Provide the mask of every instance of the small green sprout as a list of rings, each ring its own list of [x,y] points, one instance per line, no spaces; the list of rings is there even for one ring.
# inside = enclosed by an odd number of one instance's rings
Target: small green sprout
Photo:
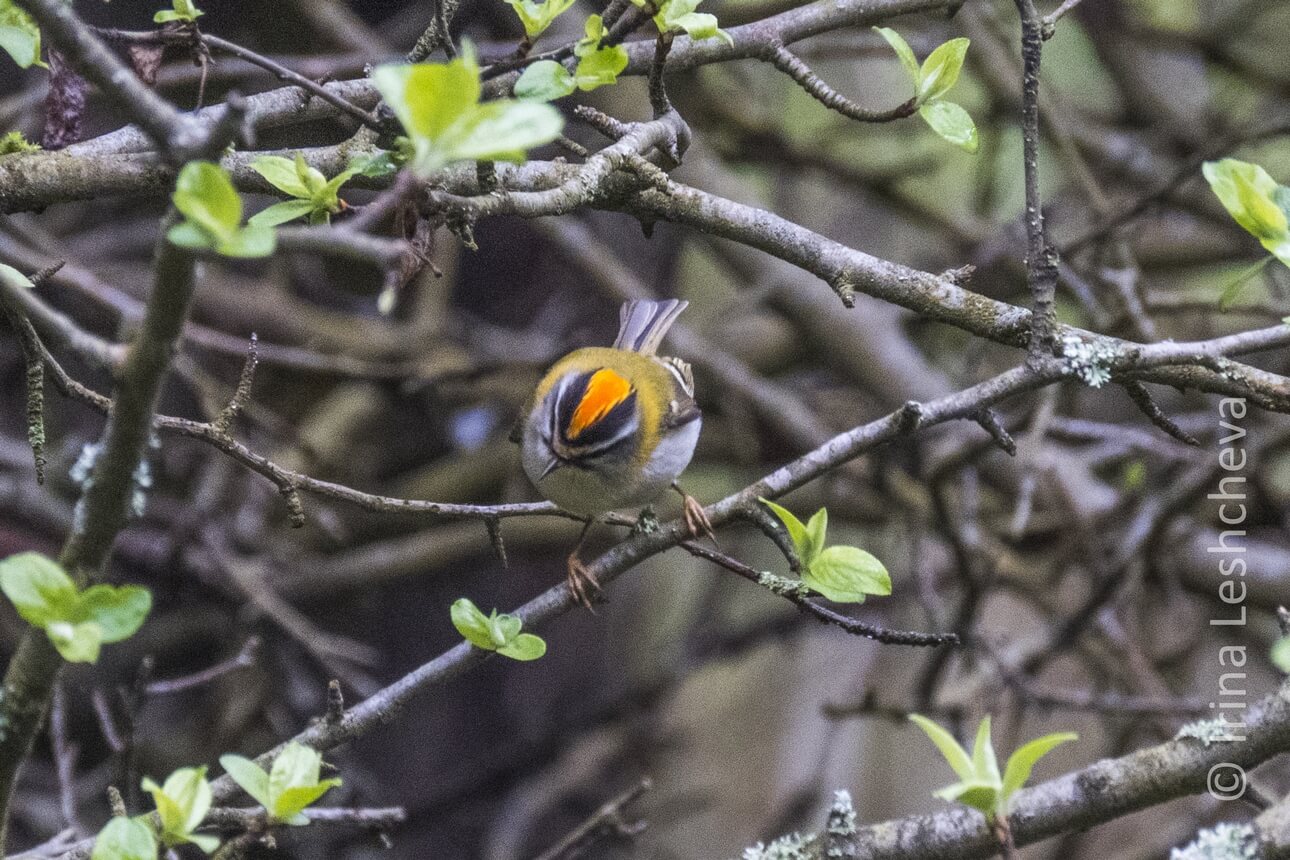
[[[26,69],[32,66],[47,67],[40,59],[41,49],[41,33],[34,20],[11,0],[0,0],[0,49],[6,52],[20,68]]]
[[[563,64],[552,60],[542,60],[527,66],[515,85],[515,94],[518,98],[540,101],[550,101],[570,94],[576,89],[587,91],[615,83],[629,61],[626,49],[620,45],[600,47],[606,33],[601,16],[594,14],[589,16],[584,26],[585,36],[574,45],[574,54],[579,60],[572,74]]]
[[[158,849],[158,843],[153,831],[148,825],[137,819],[119,816],[111,819],[98,834],[95,840],[91,855],[91,860],[156,860]]]
[[[633,4],[643,9],[654,8],[653,20],[660,33],[684,33],[696,41],[711,38],[719,38],[728,45],[734,45],[733,38],[725,31],[719,28],[716,16],[708,13],[699,13],[695,11],[701,0],[664,0],[660,3],[655,0],[632,0]]]
[[[206,13],[196,7],[193,0],[172,0],[172,10],[163,10],[156,12],[153,19],[154,23],[161,24],[172,22],[182,22],[189,23],[194,22],[196,18]]]
[[[311,224],[329,224],[331,216],[345,208],[338,196],[339,188],[359,171],[354,165],[329,180],[318,170],[307,164],[301,153],[296,153],[294,159],[277,156],[260,156],[250,163],[251,168],[273,186],[294,198],[271,205],[250,218],[247,224],[256,225],[275,226],[307,215]]]
[[[947,730],[921,715],[911,714],[908,718],[920,727],[941,753],[960,781],[935,792],[935,796],[947,801],[961,803],[976,809],[989,816],[1007,816],[1012,799],[1028,780],[1035,764],[1056,746],[1077,739],[1077,735],[1067,732],[1050,734],[1024,744],[1011,755],[1001,776],[991,740],[991,717],[985,716],[978,728],[971,757]]]
[[[22,153],[36,152],[42,149],[40,145],[32,143],[19,131],[11,131],[0,137],[0,156]]]
[[[563,128],[563,118],[552,106],[526,101],[502,99],[481,103],[480,69],[469,46],[464,46],[461,56],[445,64],[390,64],[377,67],[372,74],[373,83],[405,129],[410,144],[412,169],[424,178],[452,162],[474,160],[523,161],[528,150],[556,139]]]
[[[1270,255],[1242,272],[1221,291],[1219,306],[1223,310],[1230,308],[1246,283],[1274,259],[1290,267],[1290,188],[1277,183],[1261,166],[1231,158],[1226,158],[1216,162],[1204,162],[1201,171],[1213,191],[1230,215],[1242,228],[1255,237]]]
[[[894,29],[874,27],[894,50],[913,83],[915,91],[915,103],[922,118],[940,137],[974,154],[979,148],[978,132],[971,117],[959,104],[945,100],[944,96],[957,83],[970,42],[967,38],[952,39],[935,48],[920,66],[910,46]]]
[[[505,0],[512,7],[523,24],[527,41],[532,44],[554,21],[557,17],[573,5],[574,0],[544,0],[540,3],[533,0]]]
[[[471,644],[484,650],[495,651],[504,656],[521,661],[537,660],[546,653],[546,643],[539,636],[521,632],[522,622],[520,618],[507,614],[499,614],[495,609],[486,617],[470,599],[463,597],[454,602],[451,608],[451,619],[458,632]]]
[[[113,586],[99,583],[80,592],[69,575],[54,561],[40,554],[27,552],[0,561],[0,589],[13,604],[22,618],[34,627],[42,629],[61,656],[69,662],[95,663],[102,644],[122,641],[135,633],[144,621],[151,607],[151,594],[141,586]]]
[[[226,171],[218,165],[208,161],[194,161],[185,165],[178,176],[172,200],[177,210],[184,215],[186,220],[170,228],[166,235],[171,244],[195,250],[210,250],[225,256],[237,258],[254,258],[269,256],[275,248],[276,238],[271,227],[261,224],[241,225],[243,204]]]
[[[862,603],[867,596],[888,596],[891,592],[890,576],[881,561],[867,551],[851,546],[826,546],[827,509],[821,507],[805,525],[794,514],[778,504],[763,498],[762,502],[778,517],[785,527],[801,562],[801,583],[835,603]]]
[[[321,754],[313,749],[294,741],[287,744],[277,755],[268,774],[252,761],[241,756],[226,754],[220,758],[220,763],[231,778],[249,795],[264,808],[272,822],[298,826],[308,824],[308,819],[302,812],[330,789],[342,784],[341,778],[319,779],[322,762]]]
[[[182,768],[174,771],[161,786],[149,778],[143,778],[141,788],[152,795],[161,823],[161,840],[166,847],[173,847],[191,842],[208,855],[219,846],[219,840],[216,836],[197,834],[193,832],[203,821],[212,804],[212,792],[205,777],[206,767]]]

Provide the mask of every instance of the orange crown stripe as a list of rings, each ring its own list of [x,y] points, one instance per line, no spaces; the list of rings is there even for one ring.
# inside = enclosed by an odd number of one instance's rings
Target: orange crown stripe
[[[575,439],[583,432],[599,422],[630,395],[632,390],[630,383],[611,369],[600,369],[594,373],[589,381],[585,392],[573,414],[566,434],[570,440]]]

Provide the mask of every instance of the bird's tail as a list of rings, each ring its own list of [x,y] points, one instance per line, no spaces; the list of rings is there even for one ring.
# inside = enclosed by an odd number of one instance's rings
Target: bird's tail
[[[638,299],[626,302],[620,310],[620,328],[613,346],[618,349],[653,355],[664,337],[679,315],[688,305],[686,301],[674,299],[659,301]]]

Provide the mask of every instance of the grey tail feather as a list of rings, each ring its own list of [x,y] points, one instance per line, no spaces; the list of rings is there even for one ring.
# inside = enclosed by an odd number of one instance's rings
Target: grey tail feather
[[[662,340],[679,315],[688,305],[688,301],[673,299],[658,301],[638,299],[626,302],[620,310],[620,329],[614,344],[614,348],[651,355],[655,353]]]

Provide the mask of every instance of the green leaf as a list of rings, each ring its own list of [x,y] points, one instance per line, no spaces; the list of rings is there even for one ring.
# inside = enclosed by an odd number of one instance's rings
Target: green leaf
[[[28,68],[33,65],[44,66],[40,59],[41,45],[40,31],[34,20],[23,10],[16,6],[12,0],[0,0],[0,48],[6,52],[20,68]]]
[[[974,745],[973,756],[973,765],[975,772],[979,778],[994,785],[998,785],[1000,781],[1000,774],[995,752],[992,745],[991,734],[991,717],[987,714],[979,725]]]
[[[936,48],[922,64],[917,96],[920,104],[937,100],[950,90],[957,82],[970,43],[970,39],[959,37],[946,42]]]
[[[832,546],[824,550],[802,570],[802,580],[805,585],[836,603],[862,603],[868,595],[885,596],[891,594],[891,584],[889,574],[879,560],[867,551],[852,546]]]
[[[38,553],[28,552],[9,557],[0,562],[0,589],[15,607],[22,618],[34,627],[44,627],[54,621],[72,619],[79,601],[75,583],[56,562]]]
[[[295,161],[279,156],[259,156],[251,162],[250,167],[274,187],[293,197],[308,199],[310,192],[298,174]]]
[[[167,837],[177,834],[182,835],[186,830],[184,825],[185,819],[184,811],[177,802],[166,795],[162,787],[146,776],[141,783],[141,788],[151,794],[159,817],[161,821],[163,841],[169,842]]]
[[[1274,666],[1284,673],[1290,673],[1290,637],[1284,637],[1276,641],[1272,647],[1270,653],[1270,659]]]
[[[167,240],[174,245],[193,250],[213,250],[216,245],[216,239],[192,222],[185,221],[171,227],[166,234]]]
[[[949,732],[934,722],[918,714],[910,714],[908,718],[921,729],[936,746],[956,774],[965,782],[974,781],[975,773],[972,761],[968,754]]]
[[[276,203],[254,215],[248,220],[248,225],[265,226],[271,227],[310,215],[315,209],[315,205],[311,200],[293,199]]]
[[[340,778],[331,778],[309,785],[286,788],[277,798],[273,815],[275,819],[294,826],[309,824],[308,818],[301,813],[332,788],[343,784]]]
[[[629,59],[626,49],[619,45],[599,49],[581,56],[573,76],[578,88],[583,91],[590,91],[599,87],[616,83],[618,77],[627,67]]]
[[[527,633],[520,633],[508,643],[497,649],[498,654],[520,661],[529,661],[538,659],[546,653],[547,647],[543,639],[535,635]]]
[[[467,598],[463,597],[454,602],[450,610],[450,615],[455,628],[468,641],[477,647],[487,650],[495,650],[489,619]]]
[[[391,152],[387,151],[380,151],[370,156],[357,158],[350,163],[350,169],[354,171],[355,175],[360,175],[368,177],[381,177],[390,175],[398,171],[398,167]]]
[[[920,91],[922,82],[922,73],[915,55],[912,49],[903,37],[893,29],[884,27],[874,27],[873,29],[886,40],[896,53],[902,65],[907,72],[914,86],[916,93]]]
[[[175,21],[191,22],[205,13],[196,7],[192,0],[173,0],[173,9],[159,11],[153,16],[154,23],[160,24]]]
[[[220,757],[220,763],[228,775],[236,783],[255,801],[271,813],[272,809],[272,801],[269,791],[269,775],[253,761],[238,755],[227,754]]]
[[[728,45],[733,45],[733,38],[726,32],[720,29],[715,15],[694,12],[701,0],[667,0],[653,18],[659,32],[684,32],[693,39],[700,40],[711,38],[719,38]]]
[[[563,119],[555,109],[545,104],[507,100],[498,100],[478,106],[458,139],[452,145],[453,160],[523,161],[527,149],[544,144],[558,137],[563,127]]]
[[[530,42],[542,34],[554,21],[557,17],[573,5],[574,0],[546,0],[540,3],[533,0],[505,0],[515,10],[523,25],[527,36]]]
[[[563,129],[563,117],[550,105],[506,99],[480,104],[481,87],[478,66],[470,53],[463,50],[463,55],[446,64],[388,65],[379,67],[372,72],[373,82],[408,133],[413,155],[413,169],[425,177],[456,160],[522,160],[527,150],[554,140]]]
[[[235,235],[240,223],[242,214],[242,202],[226,172],[216,164],[206,161],[195,161],[187,163],[180,171],[172,197],[175,206],[187,219],[205,231],[217,240],[226,240]]]
[[[190,840],[190,835],[203,821],[212,804],[212,792],[205,777],[206,767],[181,768],[173,772],[161,787],[145,777],[141,787],[152,795],[162,822],[163,840],[170,844],[181,844]]]
[[[1014,793],[1022,787],[1029,778],[1034,765],[1044,756],[1054,748],[1064,743],[1077,740],[1078,735],[1068,732],[1050,734],[1031,741],[1016,750],[1008,759],[1003,777],[1001,795],[1001,804],[1005,806]]]
[[[812,560],[816,559],[826,546],[826,540],[828,516],[827,508],[820,508],[809,520],[806,525],[806,538],[808,547],[806,555]]]
[[[584,21],[584,38],[575,43],[574,54],[581,57],[597,49],[607,32],[600,14],[592,14]]]
[[[253,224],[242,228],[232,236],[216,244],[215,250],[225,256],[237,258],[262,258],[272,254],[276,246],[276,235],[271,227],[263,224]]]
[[[919,114],[936,133],[949,142],[959,146],[968,152],[975,154],[979,147],[978,133],[974,123],[968,112],[956,103],[938,100],[920,107]]]
[[[513,641],[519,634],[522,627],[522,621],[518,617],[507,614],[497,614],[495,610],[488,620],[491,640],[495,648],[499,648]]]
[[[72,663],[95,663],[98,658],[102,642],[102,631],[97,623],[90,621],[75,622],[64,620],[51,621],[45,627],[45,631],[50,641],[63,659]]]
[[[1261,166],[1226,157],[1219,162],[1204,162],[1202,172],[1211,188],[1232,217],[1247,231],[1264,243],[1271,242],[1275,245],[1286,241],[1289,232],[1287,215],[1273,198],[1279,186]]]
[[[765,498],[759,498],[760,502],[770,509],[780,520],[783,524],[803,565],[808,565],[813,558],[812,545],[808,536],[806,526],[789,510]]]
[[[346,169],[329,180],[316,192],[314,198],[316,202],[323,206],[330,212],[336,212],[340,210],[338,195],[340,188],[359,171],[351,167]]]
[[[86,619],[95,623],[101,628],[103,641],[107,643],[119,642],[132,636],[140,627],[151,609],[152,599],[150,592],[145,587],[130,585],[116,587],[99,583],[87,589],[80,595],[80,611]]]
[[[576,84],[573,76],[561,63],[551,60],[542,60],[526,67],[514,87],[514,92],[517,98],[545,102],[554,100],[568,95],[574,91]]]
[[[318,751],[297,742],[291,742],[285,746],[275,759],[268,777],[268,791],[271,805],[266,807],[273,818],[292,824],[301,823],[301,812],[331,788],[341,784],[340,778],[318,781],[323,757]]]
[[[1000,794],[998,785],[979,781],[964,781],[947,787],[934,792],[934,796],[947,801],[960,803],[976,809],[987,815],[994,814],[1000,805]]]
[[[444,138],[454,125],[463,120],[478,103],[481,91],[478,68],[463,57],[446,64],[390,64],[379,66],[371,73],[373,83],[410,136],[436,140]]]
[[[1221,289],[1219,301],[1219,309],[1225,312],[1232,307],[1252,278],[1263,270],[1275,257],[1267,256],[1250,266],[1241,270],[1237,275]]]
[[[142,822],[134,819],[123,817],[113,817],[96,837],[90,860],[156,860],[158,849],[157,841],[151,828]]]

